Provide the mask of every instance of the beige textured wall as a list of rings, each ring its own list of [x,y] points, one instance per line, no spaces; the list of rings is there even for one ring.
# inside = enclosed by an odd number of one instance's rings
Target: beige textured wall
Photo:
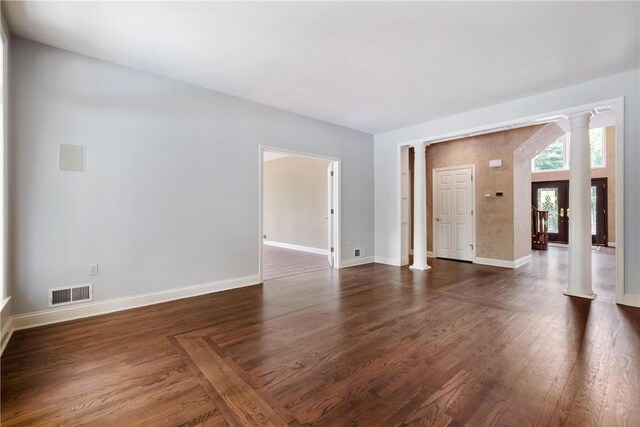
[[[514,202],[514,260],[519,259],[531,254],[531,168],[531,157],[522,154],[517,151],[514,154],[513,184]]]
[[[595,168],[591,170],[591,178],[607,178],[607,197],[608,227],[607,236],[610,243],[615,241],[615,165],[616,161],[615,154],[615,126],[606,127],[606,153],[605,168]],[[532,173],[531,178],[532,182],[567,180],[569,179],[569,171],[562,171],[560,172],[554,172]]]
[[[433,169],[461,165],[476,164],[476,173],[474,179],[476,187],[476,256],[478,257],[512,261],[530,252],[530,170],[527,170],[523,159],[515,159],[514,151],[545,126],[538,125],[529,127],[499,132],[431,145],[426,150],[428,200],[428,248],[433,251],[432,206],[432,179]],[[524,191],[529,191],[529,197],[518,192],[517,199],[521,201],[517,224],[515,220],[515,199],[514,195],[516,180]],[[502,167],[495,169],[488,168],[491,159],[502,159]],[[525,242],[515,247],[516,233],[526,233]],[[495,192],[503,192],[503,197],[496,197]],[[485,198],[484,193],[491,193],[493,197]],[[526,206],[526,212],[522,211],[522,206]],[[516,172],[518,177],[513,180]]]
[[[263,223],[263,229],[267,240],[323,249],[327,249],[327,175],[328,161],[293,156],[289,156],[264,163]]]

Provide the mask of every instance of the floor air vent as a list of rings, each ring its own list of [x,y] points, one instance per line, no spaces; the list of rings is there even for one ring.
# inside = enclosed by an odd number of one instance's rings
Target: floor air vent
[[[92,301],[92,284],[85,284],[76,286],[61,288],[55,288],[49,289],[49,307],[89,301]]]

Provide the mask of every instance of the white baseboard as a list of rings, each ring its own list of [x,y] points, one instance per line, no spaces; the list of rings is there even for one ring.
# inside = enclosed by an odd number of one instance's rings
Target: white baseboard
[[[517,268],[530,262],[534,259],[533,258],[532,254],[529,254],[514,261],[513,260],[514,266],[514,268]]]
[[[374,262],[377,263],[395,266],[399,266],[402,264],[397,261],[397,260],[390,258],[379,256],[375,256],[374,258]]]
[[[608,242],[607,245],[608,247],[612,247],[615,248],[616,246],[616,242]]]
[[[103,314],[165,302],[211,293],[237,288],[259,284],[260,280],[258,275],[253,275],[239,278],[189,286],[138,295],[95,302],[74,306],[67,306],[63,308],[47,310],[11,316],[12,330],[19,330]]]
[[[532,255],[530,254],[526,256],[518,259],[514,261],[495,259],[476,257],[474,263],[478,264],[485,265],[514,269],[519,267],[532,261]]]
[[[288,249],[300,251],[305,252],[318,254],[328,256],[328,249],[324,249],[292,244],[265,240],[262,242],[266,245]]]
[[[474,258],[474,263],[477,264],[493,266],[507,268],[514,268],[513,265],[513,261],[502,260],[496,259],[485,258],[479,257]]]
[[[624,294],[621,299],[616,303],[620,304],[640,308],[640,294],[636,295],[637,294]]]
[[[376,262],[375,257],[371,256],[367,257],[357,258],[342,260],[341,264],[341,268],[345,268],[350,267]]]

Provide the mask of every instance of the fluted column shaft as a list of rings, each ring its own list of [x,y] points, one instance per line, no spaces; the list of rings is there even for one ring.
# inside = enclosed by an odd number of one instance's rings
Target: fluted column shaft
[[[569,193],[569,283],[564,295],[593,299],[595,295],[592,288],[591,262],[592,254],[591,215],[591,168],[589,126],[591,114],[587,112],[574,115],[569,117],[571,129],[570,150]]]
[[[414,145],[414,170],[413,213],[413,229],[414,233],[413,240],[413,263],[410,268],[416,270],[426,270],[431,267],[427,264],[427,205],[426,182],[426,161],[425,157],[426,147],[426,143],[419,143]]]

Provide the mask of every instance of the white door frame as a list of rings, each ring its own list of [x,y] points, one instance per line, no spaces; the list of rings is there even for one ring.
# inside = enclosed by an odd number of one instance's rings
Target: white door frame
[[[335,213],[334,200],[335,184],[335,179],[334,162],[330,162],[327,168],[327,210],[326,214],[327,224],[327,256],[330,266],[333,268],[335,264],[336,254],[334,249],[335,243],[335,237],[334,233],[335,223],[334,219]]]
[[[333,189],[334,203],[333,229],[334,233],[334,264],[333,268],[341,268],[341,190],[341,160],[340,158],[305,152],[278,147],[259,144],[259,183],[258,187],[259,203],[259,232],[258,236],[259,244],[259,277],[261,284],[263,280],[263,249],[264,243],[263,234],[263,209],[264,177],[264,152],[270,152],[308,158],[325,160],[333,162],[334,170],[334,185]]]
[[[616,180],[615,184],[616,200],[616,246],[615,250],[616,262],[616,303],[640,307],[640,303],[635,295],[625,295],[624,290],[625,277],[624,272],[624,167],[624,96],[607,99],[577,106],[554,110],[500,122],[483,124],[478,126],[447,133],[431,135],[398,143],[396,147],[396,205],[397,209],[396,226],[396,238],[398,254],[402,254],[403,245],[409,245],[402,237],[401,207],[402,203],[402,163],[403,149],[417,142],[437,143],[516,128],[547,123],[546,118],[573,114],[592,109],[599,106],[611,106],[616,119],[616,142],[615,146],[616,158]],[[392,260],[395,265],[401,265],[400,257],[396,260]]]
[[[436,195],[435,191],[436,183],[435,178],[437,172],[471,168],[472,177],[472,216],[472,262],[476,263],[476,218],[477,214],[476,203],[476,164],[463,164],[463,165],[434,168],[432,171],[432,186],[431,190],[432,194],[432,242],[433,256],[437,258],[436,244],[437,234],[435,206]]]

